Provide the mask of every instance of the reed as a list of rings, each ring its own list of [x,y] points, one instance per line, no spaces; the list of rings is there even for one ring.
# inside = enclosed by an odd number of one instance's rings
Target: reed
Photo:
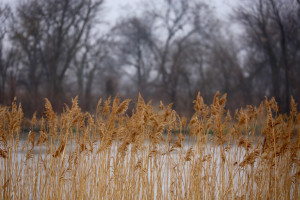
[[[217,92],[211,105],[206,105],[199,93],[194,103],[195,114],[189,120],[178,115],[171,105],[166,106],[161,102],[157,109],[139,95],[135,108],[130,116],[126,115],[130,100],[121,101],[119,97],[105,101],[99,100],[95,114],[82,112],[75,98],[71,107],[66,106],[63,113],[57,115],[53,110],[50,102],[46,98],[45,111],[39,120],[34,113],[27,139],[21,139],[23,118],[22,107],[14,101],[10,107],[0,107],[0,199],[300,199],[300,182],[300,131],[299,127],[300,116],[297,112],[297,106],[292,98],[290,113],[282,114],[278,113],[278,107],[274,99],[266,99],[258,108],[251,106],[237,110],[233,115],[225,109],[226,95],[221,96]]]

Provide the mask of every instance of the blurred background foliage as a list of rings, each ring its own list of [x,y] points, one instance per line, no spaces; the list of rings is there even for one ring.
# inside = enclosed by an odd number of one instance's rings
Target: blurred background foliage
[[[160,100],[167,104],[173,101],[173,107],[179,113],[189,116],[193,111],[193,102],[199,90],[207,103],[211,101],[216,91],[227,94],[227,108],[231,110],[250,104],[258,105],[264,98],[274,96],[279,106],[281,112],[288,112],[291,95],[300,103],[300,3],[295,0],[247,0],[237,3],[226,18],[216,13],[212,6],[200,0],[163,0],[141,1],[135,13],[129,10],[127,15],[121,17],[108,27],[107,11],[103,0],[28,0],[17,1],[13,4],[0,4],[0,104],[10,104],[15,96],[22,104],[25,115],[30,116],[36,111],[42,111],[45,97],[51,101],[56,112],[60,112],[65,102],[70,104],[71,98],[78,95],[80,106],[87,111],[94,111],[99,98],[106,98],[118,94],[123,98],[137,98],[139,91],[146,100],[152,99],[154,104],[158,105]]]

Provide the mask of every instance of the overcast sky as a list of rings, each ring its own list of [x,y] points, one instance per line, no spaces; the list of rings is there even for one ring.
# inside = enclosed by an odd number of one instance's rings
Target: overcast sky
[[[137,11],[139,6],[143,0],[105,0],[104,7],[104,12],[105,12],[103,16],[106,21],[111,25],[113,25],[117,20],[121,16]],[[228,15],[231,11],[231,9],[237,2],[237,0],[204,0],[202,1],[206,2],[214,8],[215,8],[216,12],[220,19],[226,20]],[[19,0],[0,0],[0,2],[5,3],[13,3]]]
[[[121,15],[121,16],[127,14],[125,13],[131,10],[137,10],[137,9],[139,5],[143,0],[106,0],[104,5],[106,9],[106,18],[111,20],[114,21]],[[230,12],[232,7],[236,2],[236,0],[202,0],[216,9],[217,14],[221,16],[222,17],[226,17]]]

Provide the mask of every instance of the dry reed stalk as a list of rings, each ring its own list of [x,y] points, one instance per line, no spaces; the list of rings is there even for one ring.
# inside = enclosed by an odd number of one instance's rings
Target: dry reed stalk
[[[36,155],[27,144],[34,147],[35,135],[32,130],[25,143],[19,142],[17,134],[20,130],[23,116],[21,107],[13,103],[11,108],[0,108],[0,183],[6,187],[0,191],[4,199],[10,198],[12,193],[16,199],[172,199],[299,199],[300,194],[297,190],[300,186],[299,178],[300,174],[299,152],[300,148],[300,132],[299,128],[300,116],[297,112],[296,104],[292,98],[290,116],[277,114],[278,108],[274,99],[266,100],[264,105],[257,108],[250,106],[239,110],[233,117],[225,109],[226,95],[216,94],[211,105],[207,107],[199,93],[194,103],[195,113],[189,122],[185,117],[181,117],[171,108],[171,104],[165,107],[161,101],[158,111],[151,106],[151,102],[146,103],[140,94],[136,106],[131,116],[124,115],[131,100],[120,101],[118,95],[113,101],[110,97],[102,106],[99,99],[95,116],[82,112],[78,105],[77,98],[73,99],[71,108],[66,106],[64,112],[59,116],[54,113],[50,103],[47,99],[45,115],[40,121],[40,135],[37,142],[39,151]],[[37,125],[37,119],[32,118],[32,127]],[[22,158],[18,152],[25,153]],[[190,136],[184,136],[188,131]],[[174,132],[178,133],[175,139]]]
[[[35,138],[35,132],[34,131],[30,131],[27,138],[27,143],[30,143],[32,148],[34,148]]]
[[[48,137],[46,133],[44,132],[46,131],[40,131],[40,136],[37,142],[37,145],[42,144],[46,142]]]
[[[60,142],[60,144],[56,151],[55,152],[52,156],[55,158],[59,156],[64,152],[66,145],[66,140],[64,139],[63,138]]]
[[[7,151],[0,148],[0,157],[4,158],[5,159],[8,157],[7,152]]]

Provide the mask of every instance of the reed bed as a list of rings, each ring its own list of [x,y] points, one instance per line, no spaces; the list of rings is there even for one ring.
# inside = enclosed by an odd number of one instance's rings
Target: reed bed
[[[66,106],[62,114],[57,115],[53,110],[50,102],[46,99],[45,110],[40,120],[34,115],[30,123],[30,128],[27,139],[22,139],[24,121],[22,107],[13,102],[11,107],[0,107],[0,199],[300,199],[300,132],[299,127],[300,115],[295,102],[291,100],[291,113],[279,114],[277,105],[274,99],[266,100],[257,108],[251,106],[238,110],[232,115],[225,109],[226,95],[221,96],[217,93],[211,105],[206,105],[199,93],[194,103],[195,113],[190,120],[179,116],[171,105],[166,106],[161,103],[157,108],[146,102],[140,95],[131,116],[125,115],[131,100],[120,101],[119,97],[98,102],[97,109],[94,115],[82,112],[75,97],[72,107]]]

